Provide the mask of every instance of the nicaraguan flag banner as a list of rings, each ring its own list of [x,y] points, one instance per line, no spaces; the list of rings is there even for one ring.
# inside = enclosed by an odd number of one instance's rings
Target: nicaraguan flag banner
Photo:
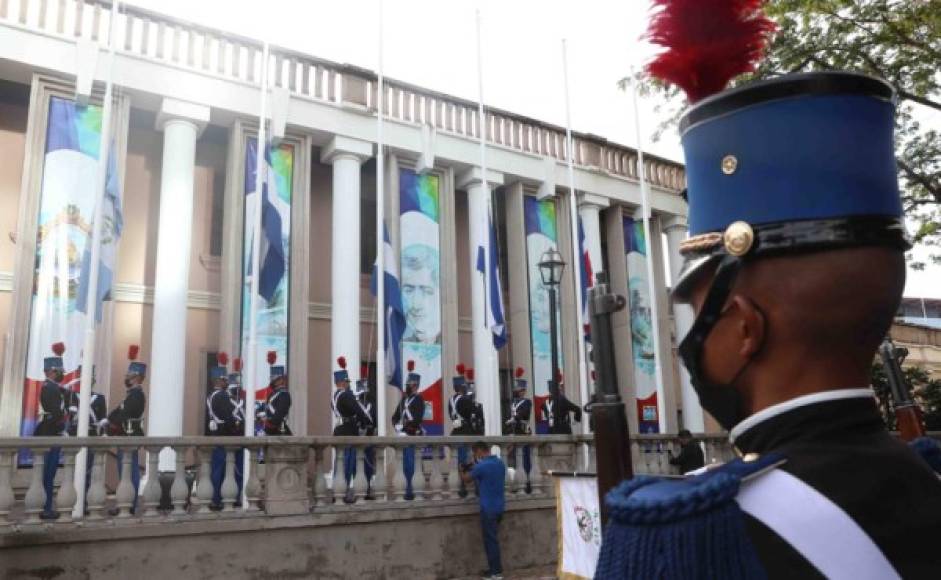
[[[275,146],[268,146],[265,155],[266,166],[262,184],[260,250],[259,304],[256,323],[257,343],[254,380],[245,384],[264,385],[269,383],[270,373],[266,358],[269,351],[276,351],[279,365],[288,366],[288,334],[290,287],[290,232],[294,171],[294,147],[288,143]],[[257,138],[248,138],[245,146],[244,205],[244,290],[242,294],[242,354],[248,355],[249,329],[251,305],[250,298],[253,239],[255,223]]]
[[[405,332],[406,320],[402,300],[398,269],[398,264],[386,225],[383,223],[384,296],[385,306],[384,310],[385,320],[384,350],[385,356],[386,379],[388,383],[401,389],[403,384],[402,377],[402,356],[401,351],[402,339]],[[378,296],[378,259],[373,268],[370,287],[373,296]]]

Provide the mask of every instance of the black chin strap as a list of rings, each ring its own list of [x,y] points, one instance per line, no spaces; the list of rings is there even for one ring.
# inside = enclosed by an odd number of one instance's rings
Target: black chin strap
[[[701,376],[700,360],[704,343],[721,315],[722,311],[737,277],[743,266],[743,258],[727,255],[722,258],[718,266],[700,312],[686,336],[678,347],[681,356],[688,367],[690,374],[694,376]]]

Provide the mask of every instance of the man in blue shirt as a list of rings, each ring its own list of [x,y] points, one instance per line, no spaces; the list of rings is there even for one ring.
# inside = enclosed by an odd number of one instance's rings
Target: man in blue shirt
[[[504,462],[498,457],[491,455],[490,449],[487,443],[478,440],[472,447],[476,464],[461,466],[461,476],[465,483],[477,482],[482,533],[488,564],[488,578],[493,580],[502,579],[502,569],[498,533],[499,527],[505,507],[504,492],[506,469]]]

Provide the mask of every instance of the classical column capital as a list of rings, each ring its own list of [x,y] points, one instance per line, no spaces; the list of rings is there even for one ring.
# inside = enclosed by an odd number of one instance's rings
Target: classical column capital
[[[373,144],[369,142],[348,137],[336,135],[330,141],[321,151],[321,163],[331,163],[337,159],[346,158],[354,158],[361,163],[373,156]]]
[[[589,193],[580,193],[578,196],[578,205],[579,209],[586,206],[593,206],[599,209],[607,208],[610,205],[609,198]]]
[[[662,230],[666,233],[676,229],[688,230],[688,221],[686,216],[676,215],[670,215],[662,219]]]
[[[483,174],[479,167],[473,167],[458,175],[456,183],[457,188],[462,189],[466,189],[482,183],[484,179]],[[486,179],[491,188],[504,184],[504,174],[495,171],[487,170],[487,175]]]
[[[159,131],[163,131],[168,123],[175,121],[184,121],[189,123],[196,129],[197,138],[208,124],[210,119],[210,113],[211,109],[209,106],[170,98],[164,98],[157,113],[155,124],[155,129]]]

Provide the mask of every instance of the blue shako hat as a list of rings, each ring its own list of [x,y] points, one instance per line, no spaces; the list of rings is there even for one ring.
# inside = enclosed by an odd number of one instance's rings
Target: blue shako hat
[[[466,380],[464,375],[466,371],[466,367],[462,362],[456,366],[456,375],[452,379],[452,383],[454,391],[462,390],[466,388]]]
[[[514,381],[513,390],[526,390],[528,386],[527,379],[523,378],[525,374],[525,370],[521,367],[517,367],[514,372]]]
[[[217,355],[217,366],[213,367],[209,369],[209,375],[211,380],[223,379],[227,381],[228,375],[227,367],[228,363],[228,355],[224,352],[219,352]]]
[[[54,356],[44,358],[44,372],[56,369],[64,370],[64,362],[62,356],[65,350],[65,345],[61,341],[53,344],[51,348],[54,354]]]
[[[137,361],[140,349],[139,345],[133,344],[128,346],[128,356],[129,364],[127,372],[128,375],[146,376],[147,364]]]
[[[267,352],[266,359],[270,369],[269,380],[272,381],[285,375],[285,366],[281,365],[276,365],[277,359],[277,352],[272,350]]]
[[[703,99],[690,108],[679,121],[686,165],[689,237],[680,247],[686,261],[673,293],[684,295],[698,270],[726,255],[745,259],[768,254],[872,245],[894,246],[901,251],[910,247],[902,220],[893,143],[895,93],[891,86],[879,79],[847,72],[825,72],[788,75],[731,89]]]
[[[333,379],[335,384],[340,382],[349,380],[349,375],[347,369],[347,362],[345,356],[341,356],[337,358],[337,363],[340,369],[333,372]]]

